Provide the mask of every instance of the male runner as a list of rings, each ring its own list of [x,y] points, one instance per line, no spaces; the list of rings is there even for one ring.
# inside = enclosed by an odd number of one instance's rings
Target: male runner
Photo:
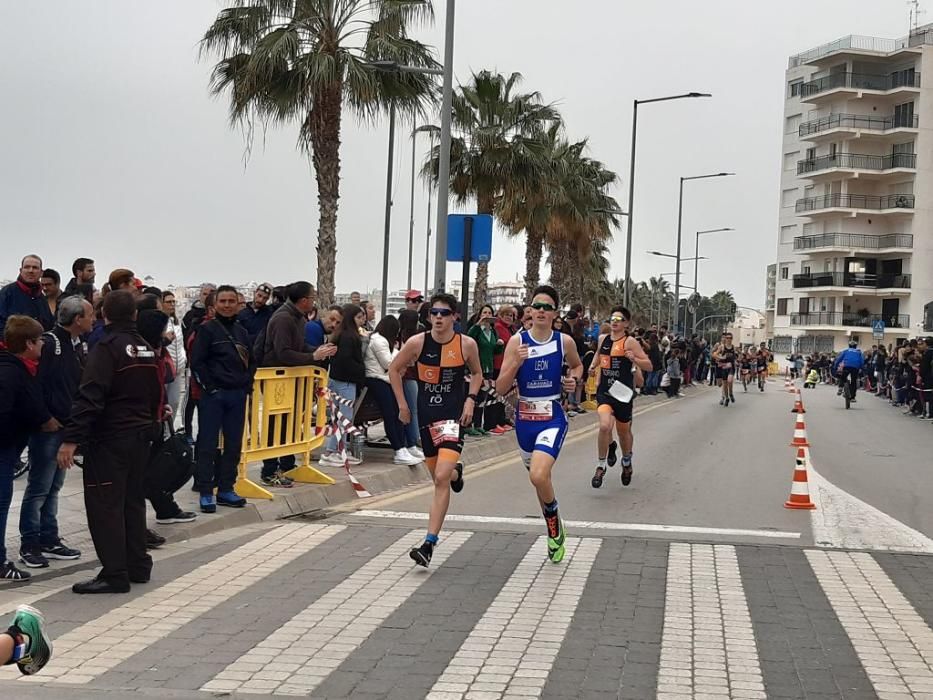
[[[651,371],[652,363],[637,340],[629,336],[627,331],[631,315],[625,306],[614,306],[610,313],[610,333],[598,336],[597,351],[588,372],[593,375],[599,372],[596,397],[599,422],[598,445],[598,464],[590,485],[600,489],[607,467],[615,464],[616,443],[611,440],[614,421],[622,450],[622,485],[629,485],[632,477],[633,436],[631,428],[634,395],[636,367],[644,371]]]
[[[728,407],[730,402],[735,403],[733,391],[733,385],[737,356],[736,350],[732,344],[733,340],[732,333],[724,332],[720,343],[715,346],[711,356],[717,367],[716,373],[717,383],[721,386],[722,394],[720,406]]]
[[[546,521],[548,557],[554,564],[563,560],[565,535],[551,478],[552,469],[558,456],[568,429],[568,420],[561,405],[561,391],[573,392],[583,373],[583,367],[572,336],[553,330],[553,323],[559,308],[558,292],[552,287],[543,284],[534,290],[531,306],[531,329],[521,331],[510,339],[506,347],[502,367],[496,382],[496,390],[501,396],[509,392],[517,377],[519,399],[516,414],[515,431],[521,453]],[[570,376],[563,376],[563,363],[569,367]]]
[[[761,343],[757,353],[756,361],[757,365],[757,370],[758,386],[760,391],[763,392],[768,374],[768,365],[771,359],[771,354],[767,349],[765,343]]]
[[[450,490],[458,492],[463,488],[462,464],[458,463],[463,446],[463,426],[471,426],[475,404],[483,379],[477,344],[471,337],[453,331],[458,302],[452,295],[440,293],[431,297],[429,315],[431,330],[413,336],[407,341],[389,367],[390,382],[398,404],[400,421],[406,425],[412,420],[403,389],[403,375],[409,366],[416,365],[418,388],[418,420],[425,461],[434,479],[435,490],[429,516],[428,532],[423,545],[410,551],[411,558],[421,566],[428,567],[449,506]],[[468,368],[470,375],[469,393],[466,392],[465,375]]]

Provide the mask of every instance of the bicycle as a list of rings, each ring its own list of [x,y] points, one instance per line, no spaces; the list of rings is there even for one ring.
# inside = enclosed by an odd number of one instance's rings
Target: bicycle
[[[849,409],[854,396],[852,384],[853,379],[845,374],[839,376],[838,381],[842,381],[841,394],[844,398],[845,402],[845,408]]]

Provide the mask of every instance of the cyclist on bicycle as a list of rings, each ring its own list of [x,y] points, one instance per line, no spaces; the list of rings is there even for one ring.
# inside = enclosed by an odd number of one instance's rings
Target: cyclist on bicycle
[[[864,358],[861,352],[858,348],[858,343],[854,340],[850,340],[847,349],[839,353],[835,359],[832,367],[833,375],[839,378],[839,388],[836,395],[841,395],[846,381],[850,381],[851,391],[851,399],[854,403],[858,384],[858,380],[859,374],[864,364]]]

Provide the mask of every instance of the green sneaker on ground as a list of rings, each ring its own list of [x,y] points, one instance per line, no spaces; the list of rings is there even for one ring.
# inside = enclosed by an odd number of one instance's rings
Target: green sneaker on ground
[[[548,548],[548,557],[552,563],[557,563],[563,560],[565,549],[564,545],[565,539],[565,534],[562,521],[557,513],[552,516],[545,516],[548,530],[547,546]]]
[[[50,660],[52,653],[52,644],[47,635],[43,616],[39,611],[29,605],[22,605],[17,608],[11,625],[29,639],[24,656],[15,663],[23,675],[32,675],[40,671]]]

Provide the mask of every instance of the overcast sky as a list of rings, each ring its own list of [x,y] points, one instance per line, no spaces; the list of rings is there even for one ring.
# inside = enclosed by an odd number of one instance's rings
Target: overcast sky
[[[0,278],[13,277],[21,254],[35,251],[66,277],[72,259],[82,254],[96,259],[103,274],[119,265],[168,283],[315,280],[316,191],[309,163],[295,149],[295,128],[285,127],[259,139],[245,168],[243,135],[228,126],[226,102],[208,97],[209,62],[198,62],[198,40],[224,3],[213,0],[54,0],[28,3],[0,0],[0,233],[3,254]],[[789,55],[852,33],[898,38],[908,31],[908,7],[902,0],[660,1],[577,0],[460,0],[456,19],[455,80],[485,68],[524,74],[526,88],[559,105],[572,138],[589,137],[591,154],[621,175],[616,197],[626,207],[632,100],[690,91],[711,92],[714,98],[644,106],[640,114],[632,277],[638,280],[673,270],[673,261],[647,255],[648,249],[674,250],[679,176],[735,171],[738,177],[687,184],[683,231],[732,226],[738,231],[704,237],[699,291],[730,288],[741,305],[763,306],[766,265],[773,261],[779,201],[784,73]],[[361,126],[346,118],[342,136],[342,194],[338,228],[337,291],[380,287],[387,125]],[[406,126],[399,135],[389,288],[405,286],[411,153]],[[523,246],[496,234],[491,265],[492,281],[513,279],[524,270]],[[426,198],[419,182],[416,207],[415,287],[423,287]],[[435,0],[437,22],[416,34],[442,52],[445,0]],[[611,244],[612,274],[624,275],[624,231]],[[692,255],[694,234],[685,233],[686,256]],[[692,267],[687,262],[685,284],[692,284]],[[419,161],[428,147],[422,136]]]

